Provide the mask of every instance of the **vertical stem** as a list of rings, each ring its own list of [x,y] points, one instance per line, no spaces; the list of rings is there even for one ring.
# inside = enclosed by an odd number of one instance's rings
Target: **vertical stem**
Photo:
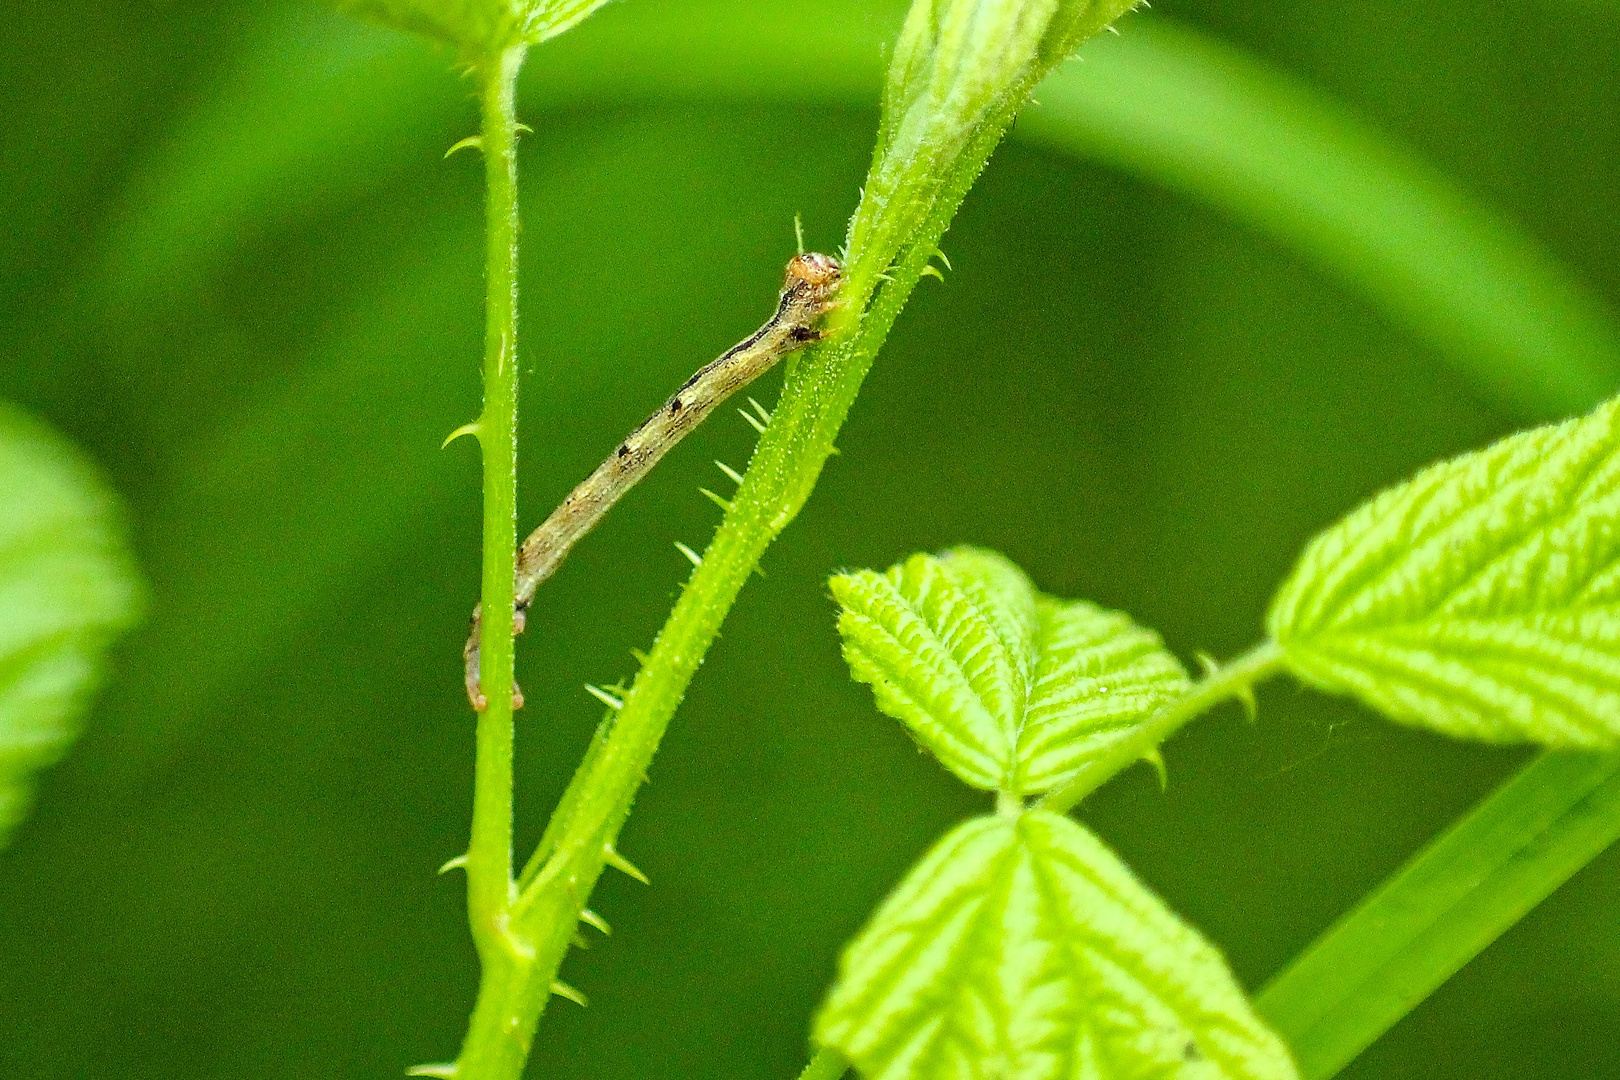
[[[517,370],[516,356],[517,232],[515,81],[526,47],[510,47],[480,68],[483,152],[486,162],[487,291],[484,406],[478,425],[484,464],[482,586],[481,682],[489,703],[477,720],[474,808],[467,865],[471,929],[487,967],[491,950],[504,927],[512,892],[513,726],[513,602],[514,598]]]
[[[484,367],[485,401],[478,428],[484,463],[484,512],[481,605],[480,678],[488,706],[478,717],[472,833],[467,856],[469,920],[482,965],[479,995],[455,1073],[462,1080],[516,1080],[520,1077],[539,1010],[529,999],[535,989],[532,948],[509,930],[515,887],[512,876],[514,604],[517,373],[516,330],[518,211],[517,207],[515,83],[527,46],[507,48],[479,68],[483,152],[486,164],[486,342]]]

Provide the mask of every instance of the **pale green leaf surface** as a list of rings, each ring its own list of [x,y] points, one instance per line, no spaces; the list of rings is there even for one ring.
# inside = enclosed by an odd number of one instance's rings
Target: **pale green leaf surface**
[[[1394,719],[1460,737],[1496,742],[1532,741],[1554,746],[1601,747],[1620,741],[1620,461],[1615,399],[1586,416],[1511,436],[1490,447],[1429,467],[1410,480],[1375,497],[1314,540],[1273,602],[1267,625],[1298,677],[1325,689],[1354,695]]]
[[[1052,789],[1162,703],[1186,691],[1185,672],[1152,633],[1134,625],[1127,617],[1083,603],[1040,597],[1021,570],[997,553],[959,547],[939,557],[917,555],[882,574],[864,571],[834,577],[831,588],[843,608],[838,625],[854,678],[872,685],[878,708],[906,724],[919,741],[966,784],[1021,796]]]
[[[109,496],[94,473],[54,434],[8,407],[0,406],[0,846],[27,810],[34,774],[57,759],[76,735],[78,720],[101,671],[101,656],[111,636],[133,618],[139,585]]]
[[[984,553],[966,552],[941,558],[918,554],[881,575],[867,570],[834,577],[831,589],[843,608],[838,621],[845,654],[855,678],[872,685],[879,709],[908,725],[915,737],[966,784],[994,790],[1007,786],[1027,689],[1034,662],[1035,591],[1015,566]]]
[[[1092,1080],[1292,1080],[1296,1075],[1286,1048],[1256,1017],[1218,952],[1156,899],[1102,843],[1074,822],[1059,815],[1034,810],[1015,817],[974,818],[950,832],[910,873],[841,957],[838,978],[815,1023],[814,1039],[848,1058],[868,1080],[1041,1080],[1082,1077]]]
[[[1038,658],[1018,742],[1018,790],[1030,793],[1054,790],[1166,702],[1185,693],[1190,685],[1182,665],[1165,649],[1157,635],[1135,624],[1129,617],[1082,601],[1062,601],[1042,596],[1038,604]]]
[[[419,33],[475,54],[497,51],[518,39],[523,15],[521,5],[505,0],[338,0],[338,7],[346,12],[396,28]]]
[[[485,55],[522,42],[539,43],[571,28],[609,0],[336,0],[340,9],[393,27],[420,33],[477,55]]]
[[[535,5],[525,26],[524,32],[526,40],[532,43],[539,43],[567,31],[605,5],[610,0],[551,0],[551,2]]]

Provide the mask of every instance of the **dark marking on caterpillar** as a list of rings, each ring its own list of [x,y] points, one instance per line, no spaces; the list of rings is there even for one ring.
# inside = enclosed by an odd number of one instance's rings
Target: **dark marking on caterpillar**
[[[799,254],[788,262],[776,312],[763,326],[686,380],[670,400],[632,433],[635,448],[627,438],[590,476],[585,479],[521,545],[516,556],[515,611],[523,613],[539,585],[551,576],[576,544],[684,435],[702,421],[718,404],[775,365],[785,355],[821,339],[816,323],[838,303],[837,294],[843,275],[838,260],[818,253]],[[465,684],[474,709],[483,710],[488,703],[479,686],[480,609],[474,608],[471,633],[464,649]],[[514,622],[514,633],[522,631],[522,619]],[[514,690],[514,705],[521,700]]]

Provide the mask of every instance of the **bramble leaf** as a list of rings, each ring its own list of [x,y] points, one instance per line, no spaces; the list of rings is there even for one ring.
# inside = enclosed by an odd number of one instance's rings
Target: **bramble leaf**
[[[1286,1049],[1254,1014],[1218,952],[1155,898],[1105,846],[1074,821],[1047,811],[1030,811],[1015,817],[974,818],[953,830],[916,866],[841,957],[838,979],[815,1022],[814,1039],[846,1056],[867,1080],[1054,1080],[1084,1077],[1106,1080],[1291,1080],[1297,1075]]]
[[[959,547],[939,557],[917,555],[881,574],[866,570],[834,577],[831,588],[843,608],[838,623],[854,678],[872,685],[879,709],[907,724],[915,737],[965,783],[1021,797],[1053,789],[1161,704],[1186,691],[1186,673],[1155,636],[1121,615],[1084,602],[1063,601],[1039,595],[1019,568],[995,552]]]
[[[0,405],[0,847],[29,807],[32,775],[57,759],[76,735],[77,720],[100,673],[102,652],[114,634],[132,621],[140,587],[108,494],[88,466],[54,434],[9,408]]]
[[[1267,626],[1298,678],[1322,688],[1353,695],[1398,721],[1461,737],[1493,742],[1531,741],[1553,746],[1603,747],[1620,741],[1620,436],[1615,398],[1590,415],[1518,434],[1485,449],[1426,468],[1414,478],[1377,496],[1312,541],[1272,604]]]
[[[939,237],[988,155],[1036,84],[1083,41],[1132,8],[1135,0],[914,0],[895,46],[884,89],[877,143],[859,207],[850,224],[846,242],[849,282],[845,295],[864,301],[891,265],[920,250],[931,258]]]
[[[420,33],[460,48],[470,59],[492,55],[512,45],[538,43],[568,30],[602,6],[608,0],[337,0],[337,7],[355,15],[401,29]]]
[[[1018,790],[1029,794],[1055,789],[1161,705],[1185,693],[1189,686],[1185,671],[1154,633],[1137,625],[1126,616],[1082,601],[1064,601],[1042,596],[1038,605],[1038,658],[1018,744]]]
[[[567,31],[606,4],[610,0],[551,0],[547,2],[529,5],[529,13],[524,29],[525,40],[532,44],[538,44]]]

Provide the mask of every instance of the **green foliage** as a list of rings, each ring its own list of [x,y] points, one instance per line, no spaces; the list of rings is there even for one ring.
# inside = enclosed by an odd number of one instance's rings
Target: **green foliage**
[[[850,1059],[868,1080],[931,1080],[972,1076],[1005,1080],[1061,1080],[1081,1076],[1107,1080],[1287,1080],[1297,1075],[1284,1046],[1256,1018],[1217,952],[1162,905],[1097,838],[1067,818],[1038,810],[1011,817],[980,817],[956,827],[915,867],[843,955],[836,984],[816,1022],[815,1038]]]
[[[458,47],[470,60],[491,56],[514,45],[538,43],[568,30],[609,0],[336,0],[340,9],[375,21],[421,34]]]
[[[975,819],[956,828],[911,872],[844,954],[837,983],[815,1025],[815,1039],[851,1060],[869,1080],[924,1080],[965,1075],[1042,1080],[1073,1076],[1128,1077],[1290,1078],[1295,1075],[1287,1052],[1254,1016],[1217,953],[1146,891],[1101,843],[1069,819],[1043,810],[1020,811],[1022,797],[1058,786],[1131,734],[1141,721],[1189,690],[1185,672],[1154,635],[1117,613],[1039,595],[1019,567],[994,552],[960,547],[937,557],[917,555],[881,574],[862,570],[832,579],[846,658],[855,677],[872,685],[879,708],[900,720],[964,782],[1010,796],[1000,816]]]
[[[1269,98],[1152,13],[1043,84],[1012,135],[1068,154],[1008,153],[951,237],[952,274],[840,437],[839,487],[773,555],[704,671],[628,842],[656,889],[610,880],[592,901],[620,933],[564,970],[593,1006],[546,1029],[537,1076],[787,1075],[831,950],[896,870],[894,853],[960,816],[963,796],[896,738],[867,738],[865,694],[805,636],[828,565],[968,533],[1022,550],[1041,580],[1101,583],[1180,642],[1231,645],[1229,613],[1256,609],[1300,532],[1394,475],[1523,417],[1587,407],[1613,371],[1612,329],[1583,353],[1540,279],[1615,295],[1611,176],[1597,166],[1613,117],[1611,28],[1527,9],[1523,35],[1415,7],[1292,18],[1287,8],[1220,4],[1189,13],[1223,52],[1311,94]],[[25,131],[3,176],[16,207],[0,308],[23,359],[0,370],[5,392],[72,427],[128,491],[163,602],[48,805],[0,873],[0,1011],[16,1018],[0,1060],[33,1076],[381,1075],[446,1051],[466,1017],[464,994],[404,990],[467,985],[462,904],[430,867],[462,849],[467,727],[450,664],[472,591],[469,447],[438,454],[438,437],[473,413],[477,251],[459,230],[477,220],[474,158],[437,159],[468,127],[468,96],[438,48],[295,5],[230,4],[133,19],[117,6],[63,35],[47,6],[7,25],[12,115]],[[530,522],[678,379],[746,324],[800,208],[814,237],[844,216],[899,5],[662,0],[623,6],[557,43],[526,76],[522,106],[543,137],[526,140],[529,350],[523,479]],[[1194,922],[1214,931],[1244,977],[1264,975],[1296,938],[1347,905],[1513,758],[1356,720],[1351,703],[1298,694],[1263,702],[1259,727],[1194,740],[1166,798],[1141,776],[1103,790],[1087,808]],[[1598,1075],[1603,1048],[1557,1032],[1603,1029],[1615,861],[1611,854],[1359,1065],[1357,1075]],[[690,496],[713,455],[741,466],[752,432],[720,423],[597,541],[530,630],[524,785],[567,776],[597,712],[576,685],[629,674],[623,647],[657,625],[677,561],[652,546],[705,533],[713,510]],[[1326,86],[1342,95],[1372,147],[1317,124]],[[1398,130],[1448,175],[1386,153]],[[1496,242],[1514,216],[1547,247]],[[259,976],[252,995],[231,994],[245,959]],[[1458,380],[1443,365],[1474,356],[1480,379]],[[42,267],[91,278],[58,290]],[[1551,58],[1565,79],[1522,81]],[[702,986],[700,1011],[668,987]]]
[[[1034,85],[1086,37],[1097,32],[1132,6],[1129,0],[919,0],[910,8],[888,72],[876,145],[862,201],[849,225],[850,294],[863,302],[881,273],[908,248],[920,249],[925,264],[961,199]]]
[[[1077,12],[1109,10],[1075,0],[917,0],[891,67],[872,170],[851,222],[844,282],[824,332],[829,345],[798,356],[788,372],[781,400],[721,524],[640,669],[602,746],[580,764],[545,836],[556,844],[519,894],[510,878],[513,726],[505,692],[510,683],[511,634],[491,616],[505,619],[510,608],[514,457],[503,456],[500,488],[486,463],[481,679],[486,688],[500,687],[480,717],[473,839],[468,855],[472,922],[485,974],[457,1068],[482,1080],[515,1077],[521,1072],[534,1031],[595,883],[617,858],[614,846],[674,711],[735,599],[769,545],[799,511],[815,485],[866,371],[936,251],[939,238],[1035,82],[1058,58],[1049,30],[1068,42],[1088,23]],[[515,407],[516,366],[507,366],[515,293],[495,271],[494,255],[511,258],[516,222],[498,223],[491,212],[491,297],[503,296],[499,319],[491,302],[486,354],[487,402],[480,439],[511,455],[513,426],[490,427],[497,375],[504,379],[501,401]],[[489,167],[490,207],[511,202],[516,164],[509,159],[499,174]],[[502,114],[510,120],[512,81],[503,58]],[[486,162],[496,161],[488,123],[483,134]],[[485,116],[493,116],[490,74],[485,72]]]
[[[27,810],[32,775],[57,759],[76,736],[78,722],[101,675],[103,653],[112,638],[133,621],[140,587],[112,499],[97,476],[63,440],[9,407],[0,405],[0,847]]]
[[[1374,498],[1314,540],[1273,602],[1267,628],[1299,678],[1330,691],[1353,694],[1397,721],[1491,742],[1533,741],[1555,746],[1602,747],[1620,740],[1620,473],[1618,398],[1588,416],[1536,429],[1432,467]]]
[[[1058,787],[1165,702],[1181,695],[1188,685],[1184,671],[1153,634],[1120,615],[1084,602],[1063,601],[1039,595],[1021,570],[997,553],[960,547],[937,558],[919,554],[881,574],[865,570],[833,577],[831,587],[842,608],[838,622],[846,658],[856,679],[871,684],[879,709],[907,724],[915,737],[966,784],[1020,798]]]

